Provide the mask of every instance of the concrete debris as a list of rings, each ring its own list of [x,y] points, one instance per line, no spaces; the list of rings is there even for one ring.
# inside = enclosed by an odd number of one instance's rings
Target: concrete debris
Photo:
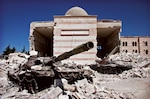
[[[12,53],[8,55],[8,59],[1,59],[0,62],[0,99],[30,99],[28,98],[35,99],[139,99],[140,96],[143,99],[148,99],[150,96],[149,94],[150,90],[149,83],[150,85],[150,59],[146,58],[134,53],[119,53],[109,56],[107,60],[102,60],[106,62],[103,64],[105,62],[99,62],[95,64],[87,65],[77,65],[74,63],[63,64],[60,62],[53,63],[53,67],[49,64],[47,64],[51,58],[47,57],[37,57],[37,52],[31,51],[29,56],[23,53]],[[30,81],[35,84],[35,87],[39,88],[42,87],[38,92],[34,92],[34,86],[33,89],[33,93],[29,92],[26,88],[23,89],[18,86],[25,83],[18,83],[18,85],[15,84],[8,79],[8,73],[15,73],[16,75],[15,77],[19,77],[17,75],[25,75],[28,77],[20,79],[21,80]],[[29,68],[28,71],[20,71],[24,66],[30,66],[30,70]],[[33,73],[34,75],[34,79],[27,78]],[[57,74],[62,74],[57,77],[56,72],[51,68],[54,68],[57,70]],[[32,88],[33,85],[29,86],[23,86],[25,87]],[[47,84],[51,84],[52,85],[43,86]],[[96,66],[93,69],[92,66]],[[135,88],[139,85],[140,87]]]
[[[58,99],[69,99],[69,96],[67,95],[59,95]]]
[[[150,64],[150,60],[147,58],[145,58],[136,53],[129,53],[121,52],[123,53],[119,53],[109,56],[109,61],[114,62],[117,64],[124,65],[124,66],[131,65],[133,67],[142,67],[146,65]]]
[[[76,87],[73,85],[67,84],[63,84],[63,89],[69,91],[73,92],[76,91]]]
[[[58,87],[54,88],[53,88],[45,95],[43,95],[45,96],[40,99],[56,99],[58,97],[60,97],[58,96],[62,93],[62,89]]]
[[[35,65],[31,67],[31,69],[36,70],[42,70],[42,66],[40,65]]]
[[[32,56],[37,56],[38,54],[38,52],[33,50],[28,53]]]
[[[85,92],[91,94],[97,93],[96,92],[96,87],[92,84],[88,84],[86,87]]]

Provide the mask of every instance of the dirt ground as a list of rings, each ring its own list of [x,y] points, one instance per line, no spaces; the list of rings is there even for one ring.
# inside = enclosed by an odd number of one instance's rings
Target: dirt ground
[[[116,91],[123,93],[133,93],[136,98],[139,99],[149,99],[150,97],[150,79],[148,78],[132,78],[128,79],[124,79],[117,81],[108,82],[103,84],[103,86],[107,87],[105,88],[114,89]]]

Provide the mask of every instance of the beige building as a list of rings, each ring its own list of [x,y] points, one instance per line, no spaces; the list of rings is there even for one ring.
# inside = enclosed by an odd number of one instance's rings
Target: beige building
[[[132,52],[139,53],[143,56],[150,58],[150,37],[146,36],[145,37],[137,36],[130,36],[128,37],[121,37],[121,48],[120,46],[121,50],[121,51],[126,52]]]
[[[34,22],[33,21],[30,25],[30,35],[29,39],[30,43],[30,50],[35,50],[39,52],[40,56],[57,56],[63,53],[63,52],[67,52],[79,45],[85,43],[91,40],[94,44],[94,48],[88,51],[72,56],[68,59],[63,61],[64,62],[73,61],[79,64],[90,64],[95,62],[95,61],[98,57],[102,58],[109,54],[114,48],[120,44],[120,35],[122,23],[118,20],[98,20],[96,15],[90,15],[83,9],[79,7],[73,7],[66,11],[65,15],[54,16],[54,21]],[[118,47],[116,51],[120,51]]]

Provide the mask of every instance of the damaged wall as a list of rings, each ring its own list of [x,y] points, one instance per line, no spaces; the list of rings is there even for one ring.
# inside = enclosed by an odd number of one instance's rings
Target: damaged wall
[[[102,58],[108,55],[116,46],[120,45],[120,40],[121,24],[122,24],[121,21],[117,20],[100,20],[98,21],[97,30],[97,43],[98,43],[97,45],[99,46],[97,54],[98,57]],[[118,47],[116,51],[117,53],[120,50],[119,47]]]
[[[54,23],[51,21],[47,21],[49,22],[32,22],[30,25],[30,35],[29,39],[30,43],[30,51],[33,50],[39,51],[38,52],[40,56],[53,56],[53,31]]]

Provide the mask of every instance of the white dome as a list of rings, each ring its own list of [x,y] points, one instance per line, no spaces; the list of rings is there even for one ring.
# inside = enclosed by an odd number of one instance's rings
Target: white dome
[[[79,7],[73,7],[69,9],[65,14],[65,16],[88,16],[88,14],[83,8]]]

